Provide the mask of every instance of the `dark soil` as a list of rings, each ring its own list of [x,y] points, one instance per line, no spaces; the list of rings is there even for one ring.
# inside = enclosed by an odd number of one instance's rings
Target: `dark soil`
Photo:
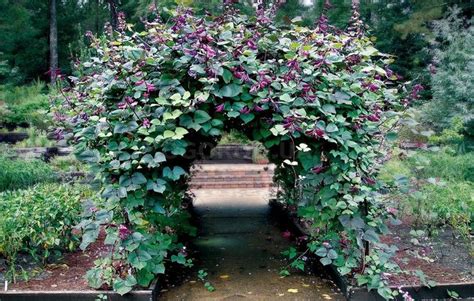
[[[418,270],[422,271],[426,276],[427,280],[435,281],[437,283],[457,283],[474,282],[474,255],[470,245],[473,239],[468,239],[457,237],[450,228],[441,229],[438,235],[431,237],[424,236],[415,237],[409,233],[414,228],[409,220],[405,220],[403,224],[396,226],[391,226],[392,233],[382,239],[385,243],[396,245],[399,249],[396,254],[395,260],[406,273],[390,276],[390,283],[397,286],[402,285],[415,285],[422,284],[419,278],[414,273]],[[417,241],[411,241],[414,237]]]
[[[90,290],[90,289],[84,276],[88,270],[92,268],[95,260],[103,256],[105,252],[107,252],[108,247],[103,244],[103,237],[99,237],[99,240],[89,246],[85,252],[79,251],[66,254],[62,260],[56,263],[45,266],[43,271],[39,276],[27,281],[20,281],[14,284],[9,284],[9,290],[43,291],[61,291],[59,290],[75,291]]]

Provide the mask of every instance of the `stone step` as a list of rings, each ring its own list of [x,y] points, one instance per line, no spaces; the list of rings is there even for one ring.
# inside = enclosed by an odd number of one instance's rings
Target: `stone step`
[[[273,186],[273,175],[274,165],[243,164],[201,164],[195,166],[192,170],[193,176],[190,184],[192,188],[207,189],[222,188],[265,188]]]
[[[204,170],[197,170],[193,172],[194,176],[206,175],[213,176],[227,176],[231,175],[236,176],[249,176],[268,175],[272,175],[274,171],[264,170],[259,171],[253,170],[224,170],[220,171]]]
[[[197,164],[192,169],[193,176],[190,184],[191,188],[206,189],[213,189],[217,188],[221,189],[228,188],[267,188],[273,186],[273,177],[274,165],[244,164]]]
[[[274,176],[270,175],[246,176],[235,176],[231,175],[227,176],[217,176],[200,175],[200,176],[191,178],[193,182],[233,182],[250,181],[255,182],[268,181],[272,181]]]
[[[221,182],[200,182],[190,181],[190,187],[194,189],[214,189],[237,188],[262,188],[273,187],[273,181],[260,181],[256,182],[254,181],[250,181],[228,182],[229,181]]]

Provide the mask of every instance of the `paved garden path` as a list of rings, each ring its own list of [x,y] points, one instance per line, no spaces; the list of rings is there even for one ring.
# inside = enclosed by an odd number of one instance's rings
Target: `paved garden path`
[[[282,266],[286,264],[280,253],[291,246],[291,242],[281,236],[281,231],[270,218],[268,202],[270,195],[269,189],[204,189],[195,191],[196,198],[194,204],[200,220],[199,236],[194,240],[194,245],[198,252],[198,261],[183,284],[163,292],[159,300],[239,300],[243,299],[252,300],[344,300],[331,282],[318,277],[301,273],[281,278],[278,273]],[[205,269],[209,274],[207,278],[215,288],[215,292],[208,292],[201,281],[197,281],[197,271]]]

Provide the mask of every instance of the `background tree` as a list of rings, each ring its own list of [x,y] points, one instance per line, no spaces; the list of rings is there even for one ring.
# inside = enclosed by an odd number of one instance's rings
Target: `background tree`
[[[57,13],[56,0],[50,0],[50,28],[49,41],[50,63],[49,73],[50,75],[50,82],[53,86],[56,80],[58,71],[58,51],[57,28]]]

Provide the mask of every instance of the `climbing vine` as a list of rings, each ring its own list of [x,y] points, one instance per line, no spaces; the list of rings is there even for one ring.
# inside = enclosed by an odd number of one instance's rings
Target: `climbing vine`
[[[376,161],[382,153],[383,123],[405,104],[399,100],[396,76],[388,67],[393,58],[379,52],[364,33],[356,11],[348,29],[342,32],[330,26],[324,14],[313,29],[301,26],[298,17],[281,28],[270,22],[276,8],[258,11],[255,17],[244,16],[230,6],[221,17],[196,17],[191,10],[183,8],[164,12],[161,18],[145,23],[145,31],[137,32],[121,18],[116,30],[101,38],[89,35],[93,56],[82,62],[78,62],[72,86],[63,92],[63,104],[54,114],[61,125],[56,134],[71,136],[78,158],[91,164],[101,184],[104,207],[90,209],[89,217],[82,222],[83,240],[81,247],[85,248],[98,237],[101,229],[106,231],[105,244],[110,245],[110,256],[96,261],[96,266],[87,275],[91,287],[112,287],[120,293],[127,293],[136,285],[147,286],[157,274],[165,273],[167,262],[192,265],[178,239],[180,234],[192,231],[185,208],[187,185],[192,162],[215,145],[225,130],[237,128],[253,140],[260,141],[269,151],[270,160],[277,165],[275,180],[284,188],[279,199],[297,208],[298,216],[310,226],[311,236],[308,240],[308,250],[321,258],[321,264],[334,264],[342,275],[353,275],[360,284],[375,289],[388,298],[391,294],[381,273],[391,267],[389,256],[392,250],[379,242],[379,235],[387,231],[385,221],[390,215],[381,204],[376,193]]]

